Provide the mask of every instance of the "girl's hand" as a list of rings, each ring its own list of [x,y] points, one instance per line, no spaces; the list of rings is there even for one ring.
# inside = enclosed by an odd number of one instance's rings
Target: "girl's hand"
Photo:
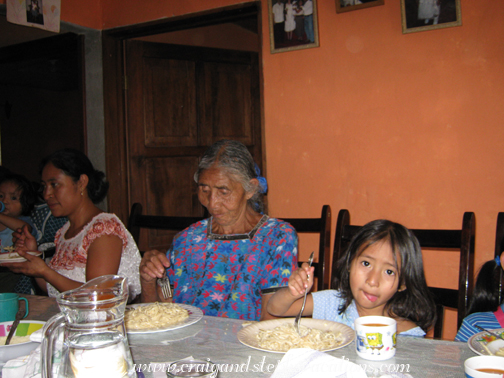
[[[24,251],[37,251],[37,243],[35,237],[32,235],[27,226],[23,226],[21,229],[17,229],[13,234],[13,242],[17,252],[19,250]]]
[[[18,250],[20,251],[16,251],[20,256],[25,258],[28,261],[19,263],[12,263],[2,264],[2,266],[5,266],[15,273],[19,273],[37,278],[44,278],[47,271],[52,269],[47,266],[44,260],[39,257],[29,254],[25,251]]]
[[[309,267],[308,263],[303,263],[300,268],[293,272],[289,279],[288,286],[290,294],[295,297],[298,298],[304,295],[305,291],[309,291],[313,284],[314,271],[315,267]]]
[[[165,253],[161,252],[157,250],[146,251],[141,261],[139,269],[142,282],[153,282],[158,278],[162,278],[165,274],[165,269],[171,266],[170,262]]]

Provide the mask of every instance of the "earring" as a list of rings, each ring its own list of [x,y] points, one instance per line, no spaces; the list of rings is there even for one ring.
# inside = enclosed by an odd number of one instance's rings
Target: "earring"
[[[83,196],[83,191],[81,191],[81,196]]]

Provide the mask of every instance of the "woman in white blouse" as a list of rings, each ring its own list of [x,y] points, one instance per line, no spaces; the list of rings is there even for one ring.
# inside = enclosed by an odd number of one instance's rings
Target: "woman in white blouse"
[[[42,179],[43,197],[55,217],[67,216],[68,221],[57,233],[55,238],[56,252],[48,265],[43,259],[24,253],[37,249],[36,239],[26,230],[20,230],[13,235],[18,238],[15,245],[20,255],[26,258],[27,262],[6,264],[12,271],[35,277],[39,286],[51,296],[55,296],[59,292],[71,290],[96,277],[109,274],[115,274],[128,278],[130,301],[141,292],[138,268],[141,258],[137,247],[131,235],[116,215],[104,212],[95,205],[104,199],[109,188],[103,172],[96,170],[85,154],[74,149],[63,149],[54,153],[42,161]]]

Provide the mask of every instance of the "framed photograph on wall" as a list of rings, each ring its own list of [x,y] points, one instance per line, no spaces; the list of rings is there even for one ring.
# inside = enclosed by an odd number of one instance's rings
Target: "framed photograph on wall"
[[[336,12],[339,13],[356,10],[366,8],[372,7],[380,5],[384,5],[384,0],[336,0]]]
[[[315,47],[319,47],[317,8],[316,0],[268,0],[269,20],[270,37],[271,53],[283,52]]]
[[[401,0],[402,24],[402,29],[403,33],[407,33],[430,30],[462,25],[460,0]]]

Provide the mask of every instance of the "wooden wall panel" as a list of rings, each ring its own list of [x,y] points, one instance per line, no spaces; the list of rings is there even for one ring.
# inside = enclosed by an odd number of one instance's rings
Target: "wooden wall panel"
[[[180,146],[197,146],[197,124],[195,70],[195,61],[143,57],[144,87],[145,126],[146,146],[151,147]]]

